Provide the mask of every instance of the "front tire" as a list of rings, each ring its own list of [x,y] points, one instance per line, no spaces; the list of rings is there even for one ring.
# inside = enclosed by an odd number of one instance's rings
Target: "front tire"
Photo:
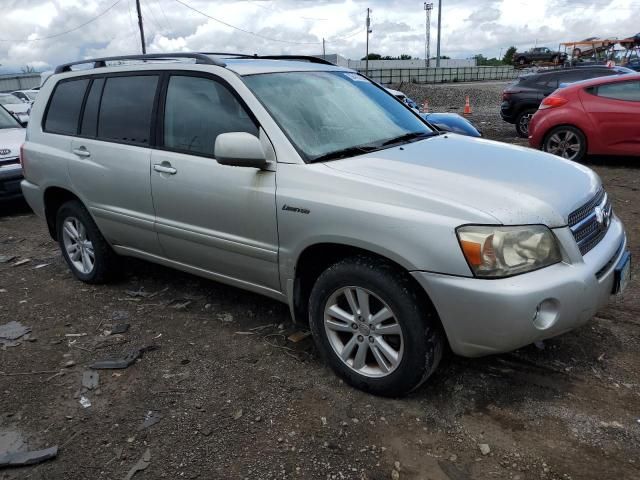
[[[531,118],[535,113],[537,109],[525,109],[517,116],[515,126],[517,135],[521,138],[529,138],[529,123]]]
[[[64,258],[75,277],[84,282],[92,284],[104,283],[113,278],[118,270],[118,258],[104,238],[86,208],[77,199],[64,203],[59,209],[56,216],[57,237]]]
[[[310,298],[310,328],[319,351],[337,375],[356,388],[378,395],[395,397],[404,395],[415,389],[428,379],[440,362],[444,346],[443,336],[433,308],[423,297],[407,275],[391,265],[365,256],[357,256],[340,261],[323,272],[314,285]]]
[[[545,136],[542,147],[545,152],[553,154],[572,161],[579,162],[585,158],[587,150],[587,143],[585,135],[578,129],[572,126],[561,126],[553,129]]]

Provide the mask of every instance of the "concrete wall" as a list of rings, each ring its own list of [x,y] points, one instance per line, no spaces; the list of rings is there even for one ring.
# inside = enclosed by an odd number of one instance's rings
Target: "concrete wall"
[[[415,68],[375,69],[370,67],[368,73],[369,78],[379,83],[388,84],[398,84],[406,82],[424,84],[428,83],[467,82],[490,80],[505,80],[517,78],[520,73],[511,66],[487,67],[467,67]],[[365,73],[365,68],[358,68],[359,73]]]
[[[41,74],[39,73],[29,73],[27,74],[0,75],[0,92],[9,92],[19,90],[29,89],[40,86]]]
[[[412,59],[410,60],[369,60],[369,70],[373,69],[424,68],[425,64],[424,59]],[[476,67],[476,59],[441,59],[440,64],[441,67]],[[355,69],[364,69],[366,62],[363,60],[348,60],[348,67]],[[430,62],[430,67],[435,67],[436,61],[437,60],[433,59]]]

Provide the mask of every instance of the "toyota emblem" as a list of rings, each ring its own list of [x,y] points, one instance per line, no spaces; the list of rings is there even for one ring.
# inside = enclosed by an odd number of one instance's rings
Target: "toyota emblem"
[[[0,155],[5,156],[3,155],[7,155],[11,153],[11,150],[9,149],[0,149]]]

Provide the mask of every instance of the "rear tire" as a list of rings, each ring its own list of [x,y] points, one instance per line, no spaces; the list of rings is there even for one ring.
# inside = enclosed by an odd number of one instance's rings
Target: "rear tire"
[[[86,283],[95,284],[105,283],[113,278],[119,270],[119,261],[118,257],[104,238],[86,208],[76,199],[63,204],[59,209],[56,215],[57,238],[64,258],[75,277]]]
[[[545,137],[541,148],[546,152],[550,153],[575,162],[581,162],[586,157],[587,149],[587,141],[585,136],[582,131],[575,127],[566,125],[554,128]]]
[[[525,109],[516,117],[516,121],[515,126],[517,135],[521,138],[529,138],[529,133],[528,128],[530,120],[537,110],[535,109]]]
[[[354,387],[376,395],[395,397],[405,395],[420,386],[436,369],[442,357],[444,346],[443,335],[433,307],[425,300],[406,274],[390,264],[365,256],[356,256],[338,262],[323,272],[315,283],[309,300],[310,326],[316,344],[321,354],[337,375]]]

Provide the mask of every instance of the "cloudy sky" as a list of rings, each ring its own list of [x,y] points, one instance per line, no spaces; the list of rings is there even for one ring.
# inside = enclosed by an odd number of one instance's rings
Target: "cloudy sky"
[[[361,58],[365,50],[364,12],[370,6],[373,32],[370,38],[370,51],[390,55],[405,53],[419,57],[424,57],[425,23],[423,1],[403,0],[246,0],[242,1],[208,0],[141,0],[148,51],[220,51],[271,54],[288,53],[321,54],[323,37],[327,40],[326,53],[339,53],[349,58]],[[552,47],[563,41],[576,40],[592,36],[627,36],[640,32],[640,0],[443,0],[442,54],[457,58],[466,58],[481,53],[488,57],[496,56],[510,45],[527,48],[536,44]],[[0,65],[0,72],[18,71],[27,64],[41,71],[62,62],[93,56],[140,53],[140,45],[134,0],[0,0]],[[437,22],[437,0],[432,17],[432,55],[434,54]]]

